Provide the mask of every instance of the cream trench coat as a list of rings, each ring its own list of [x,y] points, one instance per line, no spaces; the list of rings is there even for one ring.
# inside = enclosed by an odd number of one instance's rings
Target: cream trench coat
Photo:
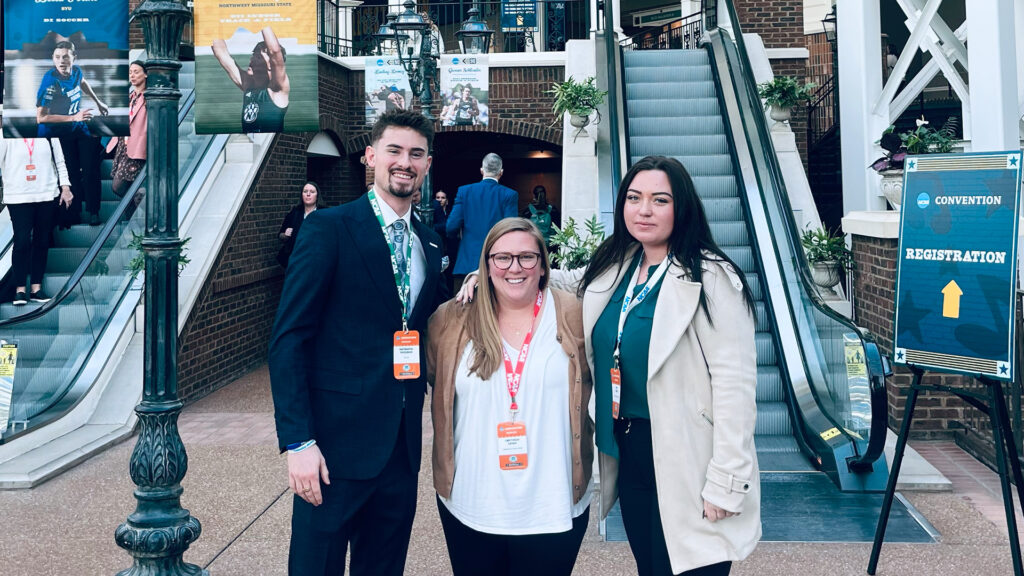
[[[740,278],[728,264],[705,261],[702,278],[709,310],[714,322],[713,329],[698,304],[701,285],[688,280],[685,269],[673,262],[664,278],[654,312],[649,357],[647,387],[658,501],[673,574],[720,562],[742,560],[752,552],[761,536],[759,474],[753,437],[756,417],[756,373],[755,320],[744,300]],[[587,337],[587,359],[593,371],[592,331],[628,267],[621,270],[613,268],[593,281],[583,297],[584,333]],[[606,516],[617,498],[618,459],[601,452],[599,456],[601,518]],[[738,515],[713,523],[703,518],[703,499]],[[580,279],[576,274],[553,271],[552,285],[569,288]]]

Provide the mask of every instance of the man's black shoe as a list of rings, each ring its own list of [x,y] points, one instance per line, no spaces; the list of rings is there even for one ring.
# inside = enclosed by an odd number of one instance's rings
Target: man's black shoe
[[[26,293],[23,291],[17,291],[15,297],[12,303],[17,306],[25,305],[28,301]]]
[[[43,303],[48,302],[51,298],[40,289],[30,294],[31,301],[36,302]]]

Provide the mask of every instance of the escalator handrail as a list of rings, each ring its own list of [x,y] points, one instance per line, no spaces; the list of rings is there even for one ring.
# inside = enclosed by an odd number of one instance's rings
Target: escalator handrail
[[[134,181],[100,231],[97,237],[78,266],[58,293],[40,307],[20,315],[0,321],[0,329],[9,328],[42,317],[61,304],[75,289],[90,267],[125,212],[134,202],[135,195],[146,179],[148,171],[143,171],[139,178]],[[195,99],[194,92],[184,96],[184,101],[179,108],[178,117],[179,126],[190,111]]]
[[[799,234],[792,218],[782,218],[782,235],[776,235],[776,240],[789,243],[798,261],[799,282],[803,292],[818,312],[841,324],[859,337],[864,345],[872,414],[871,425],[867,447],[861,449],[843,426],[836,426],[840,433],[848,437],[857,455],[846,462],[854,468],[870,465],[882,454],[886,436],[888,415],[884,376],[878,373],[878,368],[882,365],[879,352],[872,336],[829,307],[814,288],[805,254],[799,241]],[[735,7],[730,0],[713,0],[705,5],[706,29],[709,33],[713,30],[730,35],[736,44],[741,70],[737,77],[744,85],[745,90],[737,87],[735,91],[744,93],[752,110],[763,110],[763,106],[756,92],[752,71]],[[752,114],[752,123],[756,130],[753,134],[748,130],[746,135],[760,146],[762,159],[767,165],[766,173],[758,173],[758,180],[762,182],[766,180],[776,192],[773,196],[783,214],[793,214],[789,198],[763,114]],[[718,25],[717,8],[708,9],[708,4],[713,5],[719,1],[725,5],[732,28],[732,32],[725,31]],[[825,416],[832,420],[830,413]]]

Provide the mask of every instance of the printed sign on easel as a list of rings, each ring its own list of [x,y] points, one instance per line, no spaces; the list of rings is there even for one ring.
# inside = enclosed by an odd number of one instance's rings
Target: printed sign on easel
[[[17,344],[0,341],[0,437],[2,437],[8,428],[12,402],[13,387],[16,368],[18,349]]]

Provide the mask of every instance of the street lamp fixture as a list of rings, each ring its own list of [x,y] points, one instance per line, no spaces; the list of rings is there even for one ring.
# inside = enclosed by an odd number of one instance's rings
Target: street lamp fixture
[[[831,11],[823,18],[822,23],[827,41],[833,44],[836,42],[836,29],[837,17],[836,6],[833,4]]]
[[[460,49],[463,54],[479,54],[488,53],[492,36],[494,31],[487,28],[487,25],[480,16],[480,11],[475,3],[468,12],[469,18],[455,34],[459,41]]]
[[[379,27],[377,32],[372,35],[376,41],[378,55],[391,54],[397,52],[396,39],[395,31],[392,26],[395,21],[398,17],[398,13],[392,12],[387,14],[386,18],[386,22]]]
[[[437,82],[439,51],[432,25],[416,12],[416,3],[412,0],[406,0],[403,5],[405,9],[391,24],[400,62],[409,77],[410,88],[414,96],[419,97],[421,114],[432,122],[434,121],[431,111],[433,96],[430,83]],[[421,199],[417,211],[421,221],[429,227],[433,221],[433,206],[432,174],[428,171],[421,187]],[[420,46],[414,46],[418,40]]]

